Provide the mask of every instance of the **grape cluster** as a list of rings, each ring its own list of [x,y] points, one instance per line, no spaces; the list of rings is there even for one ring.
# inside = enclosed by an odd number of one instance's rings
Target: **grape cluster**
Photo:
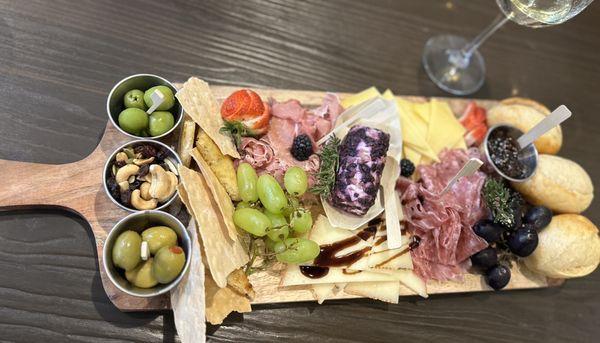
[[[233,216],[234,224],[251,235],[253,239],[261,239],[269,254],[274,254],[277,260],[284,263],[297,264],[313,260],[319,253],[320,249],[318,243],[302,237],[312,226],[313,221],[310,211],[300,206],[298,198],[304,194],[308,187],[308,177],[306,172],[298,167],[289,167],[284,176],[285,192],[273,176],[264,174],[259,177],[251,165],[247,163],[241,163],[237,170],[237,180],[241,201],[237,205]]]

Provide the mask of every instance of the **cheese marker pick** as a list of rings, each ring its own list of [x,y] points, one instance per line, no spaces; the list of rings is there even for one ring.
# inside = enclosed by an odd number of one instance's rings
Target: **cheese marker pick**
[[[570,117],[572,113],[565,105],[561,105],[548,115],[541,121],[527,132],[517,139],[517,141],[521,149],[525,148],[531,144],[538,138],[544,134],[548,131],[557,126],[563,122]]]
[[[459,171],[449,182],[447,185],[438,195],[441,196],[448,192],[452,187],[459,179],[463,177],[472,175],[483,165],[482,161],[476,158],[471,158]]]
[[[382,183],[384,199],[385,215],[387,231],[387,236],[388,248],[393,249],[400,248],[402,245],[402,239],[400,221],[400,215],[397,204],[398,198],[395,189],[396,182],[400,173],[400,167],[398,162],[392,156],[387,156],[385,166],[382,175]]]
[[[158,90],[154,90],[150,95],[150,97],[152,100],[153,105],[146,111],[147,114],[151,114],[164,102],[165,98],[164,94]]]

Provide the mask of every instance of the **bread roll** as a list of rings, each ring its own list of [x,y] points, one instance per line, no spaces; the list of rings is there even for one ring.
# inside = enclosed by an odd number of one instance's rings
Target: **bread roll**
[[[503,104],[499,104],[488,111],[487,116],[487,122],[488,126],[492,126],[500,124],[509,124],[519,129],[524,132],[528,131],[545,118],[546,114],[540,111],[539,105],[535,106],[518,104],[513,104],[509,105]],[[562,145],[562,132],[559,125],[538,138],[534,143],[539,153],[550,154],[556,154],[560,149]]]
[[[589,274],[596,269],[600,261],[600,240],[597,227],[585,217],[575,214],[554,215],[550,224],[539,233],[539,244],[533,254],[524,259],[525,265],[531,270],[545,275],[552,278],[568,278],[581,277]]]
[[[534,175],[527,181],[520,183],[512,183],[513,187],[522,194],[531,203],[535,205],[543,205],[558,213],[580,213],[587,209],[591,203],[593,198],[594,192],[592,181],[586,171],[576,163],[572,161],[558,156],[548,155],[539,155],[538,165]]]
[[[512,97],[502,100],[500,103],[504,105],[522,105],[532,107],[539,111],[541,113],[546,116],[551,112],[546,106],[534,100],[526,98],[516,97]]]

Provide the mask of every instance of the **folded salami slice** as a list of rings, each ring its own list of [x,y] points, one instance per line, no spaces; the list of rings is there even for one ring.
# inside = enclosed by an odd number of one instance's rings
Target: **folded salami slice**
[[[340,145],[339,158],[339,167],[336,177],[336,181],[329,202],[335,207],[346,212],[360,216],[365,215],[374,203],[379,189],[382,174],[390,141],[390,135],[378,129],[358,125],[351,128]]]

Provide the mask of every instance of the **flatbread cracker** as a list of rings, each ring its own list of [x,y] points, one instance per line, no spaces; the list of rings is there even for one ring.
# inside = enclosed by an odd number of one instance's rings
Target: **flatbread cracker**
[[[228,155],[234,158],[240,158],[240,155],[231,138],[220,133],[220,129],[224,126],[224,122],[219,112],[219,107],[215,97],[209,87],[208,83],[195,77],[191,77],[184,83],[182,88],[176,94],[177,98],[186,112],[209,136],[217,145],[223,154]]]
[[[227,286],[227,278],[230,273],[246,264],[249,260],[248,254],[239,241],[232,241],[228,236],[228,232],[218,207],[214,200],[211,192],[204,177],[199,173],[180,165],[179,172],[182,184],[187,194],[188,210],[191,210],[197,222],[209,269],[212,276],[216,284],[221,288]]]
[[[189,270],[175,289],[171,290],[171,305],[174,315],[174,320],[177,331],[181,341],[185,343],[198,342],[205,342],[206,338],[205,301],[205,293],[204,289],[205,277],[205,270],[202,260],[202,256],[201,249],[196,228],[195,221],[191,219],[188,229],[192,242],[191,258]]]
[[[189,115],[185,114],[184,115],[183,123],[181,128],[178,146],[177,152],[181,159],[184,166],[189,167],[191,160],[191,151],[194,147],[195,134],[196,128],[196,124]]]
[[[214,199],[217,204],[227,229],[229,238],[234,241],[238,241],[239,239],[237,230],[233,221],[233,216],[235,209],[233,204],[227,192],[215,175],[206,161],[202,157],[198,151],[195,148],[191,153],[207,183]]]
[[[206,275],[205,284],[206,308],[206,320],[212,324],[215,325],[221,324],[226,317],[232,312],[235,311],[241,313],[251,312],[251,307],[249,299],[245,296],[237,292],[230,287],[220,288],[210,276],[211,275]]]
[[[241,269],[237,269],[231,273],[228,277],[227,281],[228,283],[228,287],[230,287],[239,293],[247,296],[251,301],[255,296],[255,292],[245,272]]]

